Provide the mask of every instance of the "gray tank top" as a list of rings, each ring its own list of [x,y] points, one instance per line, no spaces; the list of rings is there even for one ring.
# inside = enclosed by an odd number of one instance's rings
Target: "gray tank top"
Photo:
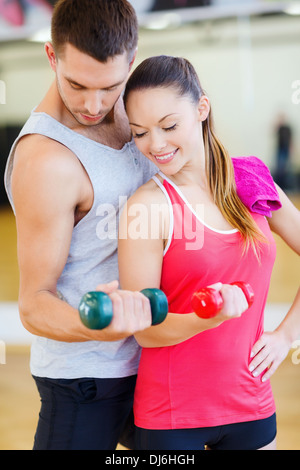
[[[105,283],[118,278],[118,261],[117,256],[118,234],[118,220],[120,212],[126,201],[136,190],[156,173],[157,169],[138,151],[133,142],[128,143],[120,150],[116,150],[89,139],[69,129],[45,113],[37,113],[33,111],[31,115],[11,149],[5,172],[5,186],[11,204],[14,209],[11,191],[11,176],[16,146],[21,137],[30,134],[40,134],[61,143],[72,151],[84,166],[94,189],[94,202],[90,212],[74,227],[68,260],[56,287],[70,305],[77,309],[81,298],[86,292],[94,290],[99,283]],[[124,377],[136,374],[141,350],[133,337],[118,342],[102,342],[66,343],[35,337],[31,349],[31,371],[33,375],[40,377],[73,379],[83,377],[105,378]]]

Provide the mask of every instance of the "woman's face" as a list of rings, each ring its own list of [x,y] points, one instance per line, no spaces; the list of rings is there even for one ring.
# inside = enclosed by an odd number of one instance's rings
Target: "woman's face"
[[[126,108],[133,136],[138,149],[164,173],[170,175],[175,174],[187,165],[193,162],[199,162],[199,158],[204,158],[204,149],[202,131],[202,121],[207,117],[209,110],[209,101],[204,95],[198,103],[193,103],[189,96],[180,96],[175,88],[153,88],[133,91],[128,96]]]

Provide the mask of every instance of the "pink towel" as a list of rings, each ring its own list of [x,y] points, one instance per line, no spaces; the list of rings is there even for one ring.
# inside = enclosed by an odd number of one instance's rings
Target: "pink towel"
[[[234,168],[237,191],[238,196],[247,208],[251,211],[268,217],[272,217],[272,211],[276,211],[282,207],[279,196],[272,177],[268,168],[261,160],[253,156],[249,157],[238,157],[232,158]]]

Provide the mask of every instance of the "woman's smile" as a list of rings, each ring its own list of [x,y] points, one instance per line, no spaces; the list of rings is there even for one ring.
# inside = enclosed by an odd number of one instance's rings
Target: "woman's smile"
[[[155,159],[158,163],[163,164],[165,164],[171,162],[177,153],[179,149],[177,148],[176,150],[170,153],[162,154],[160,155],[151,153],[151,154]]]

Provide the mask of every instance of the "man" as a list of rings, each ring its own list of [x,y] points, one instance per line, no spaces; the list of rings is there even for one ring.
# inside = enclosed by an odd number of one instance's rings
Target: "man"
[[[131,141],[131,135],[121,96],[136,54],[138,25],[134,10],[126,0],[58,0],[52,18],[52,43],[46,43],[45,50],[56,79],[42,101],[30,116],[13,147],[8,161],[5,178],[7,191],[16,216],[20,273],[20,313],[23,324],[36,337],[31,354],[31,369],[41,396],[42,405],[33,449],[114,449],[132,408],[133,394],[140,350],[131,334],[151,326],[150,304],[142,294],[118,291],[117,234],[104,229],[109,210],[117,218],[121,204],[142,184],[151,177],[155,171],[139,153]],[[91,331],[81,324],[77,308],[83,294],[96,288],[99,283],[98,288],[110,294],[113,303],[114,317],[110,326],[101,331]]]
[[[288,123],[284,114],[280,113],[276,130],[276,138],[277,142],[276,155],[276,161],[277,165],[275,173],[275,178],[276,182],[281,188],[285,189],[289,189],[290,182],[289,172],[289,168],[292,146],[292,131],[291,127]]]

